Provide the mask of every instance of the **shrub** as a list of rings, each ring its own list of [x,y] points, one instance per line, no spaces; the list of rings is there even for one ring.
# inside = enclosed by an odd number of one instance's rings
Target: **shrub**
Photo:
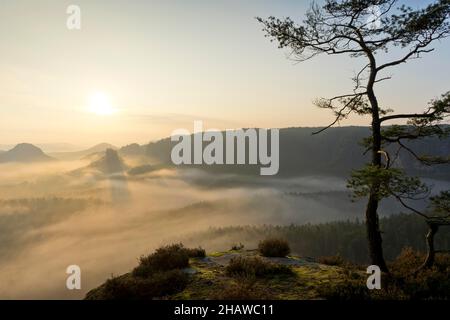
[[[412,273],[419,268],[425,259],[425,255],[416,251],[409,247],[404,248],[394,261],[389,266],[393,274],[397,276],[402,277]]]
[[[411,299],[421,299],[425,300],[432,299],[450,299],[450,279],[448,275],[450,271],[450,267],[446,272],[439,271],[437,267],[423,270],[415,274],[406,277],[401,287],[404,293]]]
[[[347,264],[347,262],[338,254],[339,255],[331,256],[320,257],[316,260],[321,264],[332,266],[346,266]]]
[[[352,278],[348,278],[344,280],[336,283],[324,285],[318,288],[319,294],[324,298],[328,300],[366,300],[370,299],[369,291],[363,278],[356,279]]]
[[[449,266],[450,268],[450,254],[446,253],[447,254],[437,254],[435,260],[435,264],[437,269],[444,271],[446,270],[448,271]]]
[[[185,248],[185,249],[187,253],[188,257],[193,258],[203,258],[206,256],[206,252],[203,248],[199,247],[197,248]]]
[[[288,275],[293,274],[292,269],[286,265],[276,264],[265,260],[259,257],[243,257],[239,256],[232,259],[226,268],[226,273],[231,276],[248,277],[261,277],[280,274]]]
[[[231,248],[231,250],[238,251],[243,249],[244,247],[245,246],[241,243],[237,244],[233,244]]]
[[[179,270],[170,270],[172,271],[154,273],[150,278],[136,278],[129,276],[118,277],[107,280],[101,290],[96,295],[87,296],[87,299],[112,300],[141,300],[150,299],[176,293],[182,291],[186,286],[188,282],[188,275]]]
[[[343,281],[338,283],[324,286],[319,289],[320,294],[325,298],[329,299],[346,300],[363,300],[370,299],[393,300],[428,300],[432,299],[445,300],[450,299],[450,256],[446,255],[436,255],[436,265],[431,268],[417,271],[423,262],[425,257],[423,254],[415,251],[410,248],[406,248],[401,253],[390,265],[391,275],[382,275],[382,290],[367,290],[365,282],[365,278],[345,268]]]
[[[92,291],[87,294],[86,299],[91,300],[122,300],[131,299],[132,293],[135,286],[136,280],[132,278],[120,277],[113,277],[107,280],[103,286]]]
[[[154,253],[148,256],[140,258],[140,263],[132,272],[133,276],[140,277],[149,277],[153,273],[160,271],[164,271],[176,269],[180,269],[185,268],[189,266],[189,258],[188,251],[184,248],[182,244],[174,244],[157,249]]]
[[[148,281],[147,283],[152,289],[152,293],[154,297],[159,297],[167,295],[176,293],[182,291],[187,286],[189,279],[189,275],[184,272],[180,270],[169,270],[171,271],[162,272],[154,274]]]
[[[275,238],[270,238],[260,242],[258,246],[259,251],[263,256],[268,257],[283,257],[287,256],[290,252],[290,248],[288,243],[286,240]]]
[[[425,255],[410,248],[406,248],[401,253],[394,261],[391,265],[392,272],[395,276],[396,280],[394,284],[401,288],[404,295],[411,299],[450,299],[450,277],[447,275],[450,274],[450,255],[445,255],[437,254],[435,264],[432,268],[424,269],[417,271],[425,259]]]

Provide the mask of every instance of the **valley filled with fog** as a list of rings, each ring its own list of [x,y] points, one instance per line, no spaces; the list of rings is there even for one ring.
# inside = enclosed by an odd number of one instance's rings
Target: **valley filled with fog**
[[[272,177],[259,176],[252,167],[238,166],[207,167],[199,166],[178,167],[171,164],[169,158],[171,146],[167,139],[142,146],[135,144],[119,148],[104,143],[84,151],[46,153],[31,144],[21,144],[8,151],[0,152],[0,265],[0,298],[53,298],[78,299],[113,275],[123,274],[135,266],[140,256],[168,243],[181,242],[190,247],[202,246],[208,251],[227,250],[235,243],[243,242],[249,250],[256,245],[257,237],[242,239],[207,231],[219,228],[247,226],[282,226],[312,224],[345,220],[364,220],[365,201],[353,201],[346,185],[349,169],[364,162],[361,150],[354,147],[354,131],[366,133],[365,129],[346,128],[338,132],[341,138],[335,144],[336,132],[320,137],[322,142],[312,141],[309,145],[310,129],[286,129],[280,133],[280,174]],[[448,170],[422,171],[414,167],[436,191],[450,188]],[[80,265],[82,274],[82,290],[66,290],[66,268],[70,265]],[[395,215],[406,211],[393,201],[383,201],[380,211],[381,216]],[[362,239],[358,245],[365,246]]]
[[[136,177],[124,175],[109,175],[97,176],[88,171],[74,176],[73,172],[84,163],[76,161],[35,164],[1,164],[0,207],[0,234],[2,245],[0,251],[0,297],[5,298],[80,298],[90,289],[100,284],[113,274],[117,275],[125,272],[135,265],[139,256],[146,253],[163,244],[186,239],[193,233],[206,230],[211,227],[272,224],[281,225],[313,223],[336,220],[362,218],[364,205],[360,202],[350,203],[344,179],[329,177],[302,177],[286,179],[251,177],[235,177],[231,175],[206,173],[196,169],[162,169]],[[81,292],[70,292],[65,287],[65,268],[72,264],[78,264],[82,270],[83,286]],[[195,240],[199,243],[186,243],[192,246],[203,246],[207,251],[228,249],[232,243],[210,243]],[[386,214],[395,213],[399,208],[388,206],[381,213]]]
[[[55,163],[51,164],[2,164],[0,192],[1,198],[0,215],[1,243],[0,256],[1,298],[81,298],[87,290],[101,283],[111,275],[125,272],[136,263],[138,257],[165,243],[182,240],[183,236],[215,226],[267,224],[285,224],[323,221],[327,219],[336,219],[342,216],[334,201],[324,201],[325,194],[314,194],[314,189],[323,191],[326,186],[336,197],[341,198],[342,208],[348,211],[347,216],[358,216],[358,205],[350,206],[343,195],[343,182],[336,179],[300,179],[267,183],[256,181],[248,186],[208,187],[204,184],[219,178],[196,170],[161,170],[136,178],[125,178],[116,176],[97,178],[88,174],[74,177],[66,173],[78,167],[79,163]],[[65,288],[65,267],[75,263],[82,268],[83,288],[76,296]],[[194,243],[208,250],[218,250],[217,244],[213,249],[206,243]],[[288,194],[288,192],[308,192],[305,196]],[[222,249],[230,247],[231,243],[224,243]]]

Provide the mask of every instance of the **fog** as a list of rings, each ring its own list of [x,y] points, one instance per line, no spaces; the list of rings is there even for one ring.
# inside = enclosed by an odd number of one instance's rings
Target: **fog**
[[[257,178],[234,177],[229,175],[211,175],[194,169],[174,170],[165,169],[134,177],[125,174],[103,175],[87,170],[73,171],[84,163],[76,162],[60,162],[51,164],[31,165],[8,164],[0,165],[0,238],[2,245],[0,251],[0,299],[80,299],[91,289],[97,286],[113,275],[118,275],[129,271],[137,264],[139,256],[149,253],[158,246],[190,238],[190,235],[215,227],[243,225],[315,223],[343,219],[363,218],[363,202],[353,203],[349,201],[344,180],[331,177],[307,177],[291,179]],[[82,274],[82,290],[67,290],[65,284],[67,267],[74,264],[80,266]],[[187,240],[186,245],[204,247],[207,251],[230,249],[230,242],[204,241],[200,239],[195,242]],[[382,212],[387,215],[398,210],[392,206]]]

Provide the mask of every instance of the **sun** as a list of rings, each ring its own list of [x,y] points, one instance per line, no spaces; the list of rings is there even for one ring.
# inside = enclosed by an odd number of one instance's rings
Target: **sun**
[[[117,110],[112,106],[110,99],[105,93],[101,92],[97,92],[90,96],[89,101],[89,111],[94,114],[99,115],[105,116],[114,114]]]

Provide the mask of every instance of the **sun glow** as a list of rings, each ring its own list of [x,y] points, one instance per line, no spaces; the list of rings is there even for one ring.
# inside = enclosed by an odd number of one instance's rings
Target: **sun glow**
[[[90,97],[89,102],[89,110],[90,112],[95,114],[104,116],[109,115],[115,114],[117,110],[113,107],[109,98],[107,95],[101,92],[97,92]]]

